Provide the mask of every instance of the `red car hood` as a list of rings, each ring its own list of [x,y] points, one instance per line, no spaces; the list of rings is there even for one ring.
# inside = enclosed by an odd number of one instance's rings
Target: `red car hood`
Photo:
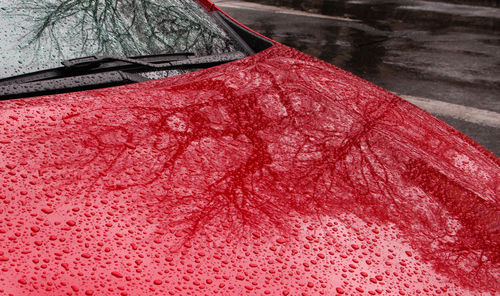
[[[500,264],[499,159],[451,127],[396,96],[338,68],[279,44],[253,56],[217,67],[167,79],[82,92],[0,102],[0,174],[2,181],[0,189],[0,293],[8,295],[158,295],[269,294],[273,295],[322,294],[433,294],[493,292],[500,288]]]

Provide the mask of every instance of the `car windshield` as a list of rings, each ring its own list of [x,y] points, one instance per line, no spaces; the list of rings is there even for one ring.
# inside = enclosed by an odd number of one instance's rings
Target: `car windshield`
[[[61,66],[61,61],[94,55],[117,56],[136,56],[164,54],[182,52],[190,52],[200,56],[217,54],[234,51],[235,47],[234,43],[209,14],[194,1],[188,0],[42,0],[35,1],[27,0],[0,0],[0,79]]]

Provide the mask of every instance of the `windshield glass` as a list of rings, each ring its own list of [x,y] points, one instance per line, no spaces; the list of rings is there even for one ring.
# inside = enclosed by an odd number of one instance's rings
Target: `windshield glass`
[[[235,50],[234,45],[230,38],[196,2],[188,0],[39,0],[0,0],[0,79],[61,66],[61,61],[93,55],[130,56],[150,55],[191,51],[197,55],[211,55]]]

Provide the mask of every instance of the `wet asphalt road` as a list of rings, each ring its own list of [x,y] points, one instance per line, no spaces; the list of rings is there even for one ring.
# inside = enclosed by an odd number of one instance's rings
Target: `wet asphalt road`
[[[464,133],[499,156],[500,152],[500,31],[500,8],[427,1],[365,1],[361,0],[345,1],[255,0],[261,3],[227,0],[215,0],[216,4],[245,25],[273,39],[338,66],[404,97],[417,98],[412,103],[419,105]],[[426,108],[428,100],[433,108]]]

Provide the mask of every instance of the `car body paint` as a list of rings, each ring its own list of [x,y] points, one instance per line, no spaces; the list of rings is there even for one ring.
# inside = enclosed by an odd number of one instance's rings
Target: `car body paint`
[[[273,295],[396,294],[460,294],[495,293],[499,287],[500,221],[499,208],[500,162],[493,154],[433,116],[390,93],[340,69],[282,45],[275,45],[267,50],[235,62],[179,76],[117,87],[0,102],[0,177],[0,293],[7,295],[214,295],[269,294]]]

